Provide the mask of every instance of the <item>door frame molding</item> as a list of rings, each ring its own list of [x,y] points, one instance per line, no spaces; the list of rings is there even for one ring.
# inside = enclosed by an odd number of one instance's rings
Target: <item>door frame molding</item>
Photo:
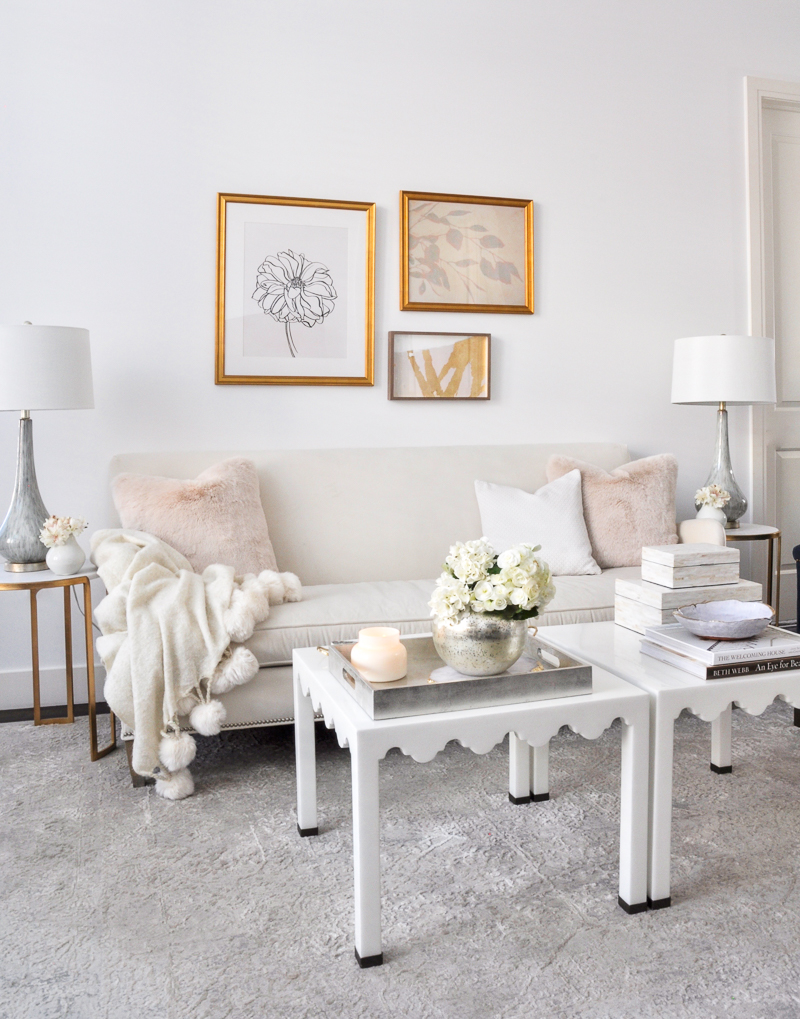
[[[767,335],[765,322],[769,295],[773,284],[765,266],[764,191],[762,148],[763,140],[763,113],[766,103],[778,100],[796,105],[800,112],[800,83],[746,76],[744,80],[745,92],[746,189],[747,205],[748,299],[749,335]],[[751,470],[752,516],[754,520],[765,521],[768,477],[766,447],[765,410],[759,406],[751,406],[750,458]]]

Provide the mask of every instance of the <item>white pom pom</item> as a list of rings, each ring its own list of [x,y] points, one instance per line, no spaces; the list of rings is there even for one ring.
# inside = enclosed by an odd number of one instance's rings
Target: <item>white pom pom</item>
[[[155,789],[156,793],[164,798],[171,800],[179,800],[192,795],[194,791],[194,782],[190,771],[185,768],[162,778],[156,778]]]
[[[192,709],[198,701],[196,697],[190,694],[188,694],[178,699],[176,703],[176,711],[179,716],[185,716],[189,715]]]
[[[282,573],[279,575],[284,587],[284,600],[287,602],[296,602],[302,600],[302,586],[298,577],[291,573]]]
[[[191,734],[185,732],[163,737],[159,745],[159,759],[168,771],[177,772],[188,767],[195,758],[196,750],[196,744]]]
[[[255,618],[251,609],[251,601],[246,591],[242,589],[233,590],[230,604],[224,615],[223,622],[227,633],[232,641],[240,643],[249,638],[252,634],[255,623]]]
[[[257,659],[250,650],[241,645],[227,649],[216,670],[210,684],[210,691],[215,694],[223,694],[237,686],[247,682],[255,676],[259,667]]]
[[[212,700],[208,702],[195,705],[190,714],[190,721],[193,728],[202,735],[209,736],[218,735],[226,718],[226,709],[219,700]]]

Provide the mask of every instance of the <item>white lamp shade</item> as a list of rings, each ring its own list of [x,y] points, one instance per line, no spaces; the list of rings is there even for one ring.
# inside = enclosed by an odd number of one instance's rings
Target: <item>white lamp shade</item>
[[[87,329],[23,324],[0,326],[0,410],[27,410],[89,408],[94,407],[89,333]]]
[[[772,338],[729,335],[716,335],[675,339],[671,403],[684,404],[706,404],[713,405],[723,402],[734,405],[771,404],[776,403],[775,344]]]

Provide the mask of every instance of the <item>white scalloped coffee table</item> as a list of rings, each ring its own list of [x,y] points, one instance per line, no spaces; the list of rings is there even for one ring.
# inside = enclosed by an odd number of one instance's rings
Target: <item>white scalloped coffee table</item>
[[[639,650],[641,635],[610,621],[539,628],[539,636],[562,650],[609,671],[648,692],[651,700],[650,830],[648,905],[654,909],[668,907],[671,903],[670,878],[674,723],[684,708],[711,724],[711,770],[720,774],[731,773],[731,707],[734,703],[749,714],[760,715],[778,696],[796,708],[800,707],[800,670],[707,681],[644,655]]]
[[[532,702],[373,721],[328,672],[326,658],[313,647],[293,652],[298,829],[301,836],[317,835],[314,711],[321,711],[327,726],[336,730],[339,745],[351,749],[355,899],[355,955],[362,968],[382,964],[380,877],[379,762],[394,746],[418,762],[428,762],[453,739],[479,754],[487,753],[510,733],[510,799],[514,804],[547,797],[531,796],[534,758],[530,749],[545,747],[563,724],[588,739],[596,739],[618,718],[622,718],[619,903],[629,914],[646,910],[647,832],[647,801],[649,754],[649,696],[601,668],[593,668],[593,693]]]

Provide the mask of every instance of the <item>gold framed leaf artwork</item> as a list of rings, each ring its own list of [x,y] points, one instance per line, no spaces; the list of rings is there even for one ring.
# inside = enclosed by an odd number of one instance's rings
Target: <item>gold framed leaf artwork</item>
[[[374,345],[374,263],[375,203],[367,203],[230,194],[218,194],[216,385],[373,385]]]
[[[490,399],[490,352],[491,338],[489,334],[410,332],[394,331],[389,333],[389,399]]]
[[[529,314],[534,312],[533,243],[533,201],[527,200],[402,191],[400,195],[401,215],[401,310],[483,312]]]

